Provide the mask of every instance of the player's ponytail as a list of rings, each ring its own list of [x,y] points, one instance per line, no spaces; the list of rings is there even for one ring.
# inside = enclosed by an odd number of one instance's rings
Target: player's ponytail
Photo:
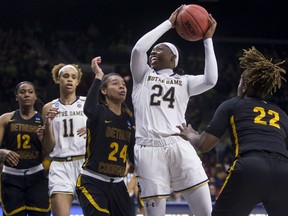
[[[272,59],[269,60],[265,58],[263,54],[258,51],[255,47],[253,47],[247,50],[244,49],[244,55],[239,58],[240,62],[240,67],[245,69],[242,75],[243,83],[245,85],[251,87],[256,91],[260,93],[264,96],[268,94],[272,94],[278,89],[280,89],[282,82],[282,80],[286,81],[282,74],[284,74],[287,72],[279,66],[285,62],[283,61],[276,63],[272,63]]]

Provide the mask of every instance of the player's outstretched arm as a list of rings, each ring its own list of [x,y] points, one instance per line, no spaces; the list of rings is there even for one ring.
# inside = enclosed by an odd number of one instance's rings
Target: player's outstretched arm
[[[219,141],[219,138],[218,138],[213,135],[203,132],[200,135],[198,131],[194,130],[190,124],[186,125],[184,122],[182,125],[177,126],[177,127],[180,131],[180,133],[174,135],[178,135],[180,136],[184,139],[190,142],[195,148],[200,150],[202,152],[207,152],[211,150]]]

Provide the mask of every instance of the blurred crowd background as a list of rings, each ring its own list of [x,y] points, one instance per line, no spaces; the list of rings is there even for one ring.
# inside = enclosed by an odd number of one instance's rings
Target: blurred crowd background
[[[140,37],[169,17],[172,12],[180,5],[193,3],[202,5],[214,16],[218,23],[218,27],[214,36],[214,48],[218,62],[219,78],[217,85],[211,90],[201,95],[192,97],[187,110],[187,121],[200,131],[207,125],[217,107],[222,101],[235,95],[239,79],[242,71],[239,67],[239,58],[244,50],[254,46],[268,58],[272,58],[273,61],[288,60],[288,29],[285,25],[288,13],[284,11],[284,0],[266,1],[261,2],[257,1],[202,0],[192,1],[160,0],[148,1],[141,0],[135,1],[93,0],[25,0],[21,1],[13,0],[0,0],[0,87],[0,114],[16,109],[17,105],[14,95],[14,88],[20,81],[27,80],[31,81],[37,86],[40,99],[45,103],[58,96],[58,86],[53,83],[50,72],[54,65],[60,63],[78,63],[84,72],[83,78],[78,91],[78,95],[86,95],[94,77],[90,68],[91,59],[98,55],[102,56],[102,67],[105,72],[115,71],[127,77],[128,89],[131,93],[132,86],[129,67],[130,53],[133,46]],[[229,137],[223,137],[222,142],[215,147],[211,152],[200,155],[210,179],[211,194],[216,197],[222,185],[233,156]],[[169,41],[173,43],[181,50],[181,65],[186,73],[195,75],[203,73],[204,67],[204,49],[202,41],[188,42],[179,37],[173,28],[160,39],[164,41]],[[266,100],[276,103],[288,113],[287,83],[283,83],[282,88]],[[178,201],[182,199],[176,194],[170,199]],[[130,94],[128,95],[127,104],[132,107]],[[288,69],[286,61],[283,68]]]

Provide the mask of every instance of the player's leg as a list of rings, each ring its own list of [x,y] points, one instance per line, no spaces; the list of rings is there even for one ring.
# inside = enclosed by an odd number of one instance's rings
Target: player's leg
[[[80,162],[81,160],[75,160],[77,161],[62,162],[52,161],[50,165],[49,176],[49,192],[51,199],[52,210],[53,216],[70,216],[70,209],[72,205],[72,202],[76,193],[75,191],[76,187],[76,183],[79,172]]]
[[[84,191],[77,190],[77,194],[80,206],[82,210],[84,215],[91,215],[104,216],[108,216],[110,215],[109,211],[108,206],[104,207],[105,206],[100,204],[103,204],[99,201],[95,201],[94,203],[93,199],[88,199],[86,195],[83,193]],[[91,202],[92,200],[92,204]]]
[[[213,216],[238,216],[249,215],[253,209],[257,204],[261,202],[262,198],[267,194],[267,189],[270,185],[269,175],[268,175],[270,167],[266,160],[264,156],[261,157],[250,154],[242,157],[234,162],[230,170],[223,188],[219,196],[214,205],[212,213]],[[260,178],[263,181],[259,181]]]
[[[270,181],[273,182],[267,190],[269,189],[269,194],[265,200],[264,199],[263,204],[266,210],[269,215],[278,216],[282,216],[284,212],[288,212],[288,207],[286,198],[288,193],[288,186],[287,182],[288,176],[288,159],[280,155],[274,154],[275,155],[271,155],[271,167],[273,167],[271,176],[272,180]]]
[[[20,216],[24,216],[26,215],[25,208],[25,195],[23,191],[24,185],[24,183],[23,176],[12,175],[4,172],[0,175],[1,179],[1,202],[3,213],[4,216],[9,215],[13,212],[19,212],[16,214]]]
[[[27,189],[25,193],[27,209],[28,215],[33,216],[48,216],[51,214],[50,209],[51,208],[49,195],[48,194],[48,180],[46,171],[43,170],[36,173],[29,175],[25,176],[25,182],[27,186]]]
[[[212,211],[212,206],[209,188],[208,184],[206,183],[200,187],[193,190],[189,190],[182,192],[182,195],[188,204],[191,211],[197,216],[210,216]]]
[[[139,213],[144,215],[145,216],[144,202],[143,201],[140,197],[139,193],[137,196],[137,204]]]
[[[128,192],[125,184],[124,181],[120,181],[122,182],[114,183],[110,183],[111,192],[109,198],[110,209],[110,213],[111,215],[124,216],[135,216],[135,207],[134,202],[132,202]]]
[[[163,216],[165,215],[166,207],[166,199],[152,199],[154,200],[150,200],[144,201],[145,216],[146,215],[147,216],[155,216],[155,215],[159,216]]]
[[[70,216],[70,209],[72,205],[73,197],[73,195],[72,194],[54,193],[51,198],[51,199],[52,210],[53,216]]]
[[[76,189],[76,191],[80,206],[82,210],[84,215],[89,215],[106,216],[110,215],[109,198],[108,199],[111,189],[111,184],[113,183],[101,181],[92,177],[82,174],[80,174],[77,180]],[[125,192],[127,193],[127,189]]]
[[[134,149],[135,157],[135,170],[137,178],[137,186],[138,186],[141,199],[144,201],[144,205],[146,216],[164,216],[166,208],[166,198],[170,196],[171,192],[170,180],[169,167],[169,162],[168,162],[170,154],[167,150],[172,145],[164,144],[172,142],[164,138],[161,143],[155,140],[153,144],[155,145],[160,144],[156,147],[149,146],[135,145]]]
[[[202,165],[202,163],[197,153],[191,144],[183,139],[179,139],[176,144],[172,146],[173,148],[172,155],[171,153],[169,168],[170,166],[171,184],[174,192],[180,192],[184,198],[188,203],[191,210],[197,216],[210,216],[212,209],[212,205],[210,193],[208,185],[208,178]]]

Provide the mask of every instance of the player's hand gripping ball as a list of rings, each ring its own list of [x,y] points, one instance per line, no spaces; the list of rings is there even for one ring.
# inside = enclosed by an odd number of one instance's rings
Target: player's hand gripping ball
[[[199,5],[195,4],[191,4],[187,5],[184,5],[177,15],[176,19],[175,28],[178,34],[184,39],[190,41],[197,41],[203,39],[210,25],[209,20],[209,15],[206,9]]]

